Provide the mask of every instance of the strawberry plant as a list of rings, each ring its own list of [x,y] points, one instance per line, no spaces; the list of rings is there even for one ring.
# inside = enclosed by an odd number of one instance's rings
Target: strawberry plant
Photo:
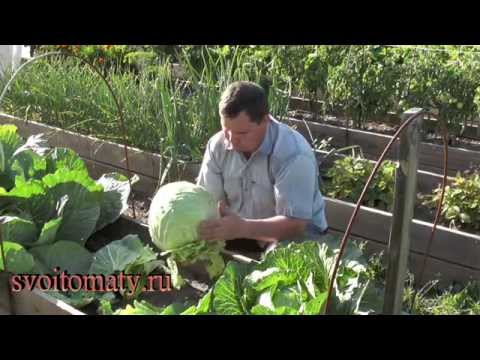
[[[347,156],[334,162],[333,166],[325,173],[322,192],[327,196],[345,201],[356,202],[359,198],[362,191],[370,174],[373,170],[374,164],[368,160],[360,157]],[[385,161],[380,168],[367,192],[363,205],[385,210],[391,210],[393,205],[396,163],[390,161]]]
[[[452,184],[446,187],[442,208],[442,215],[445,222],[452,228],[472,229],[478,231],[480,230],[480,171],[476,170],[471,173],[457,174]],[[436,208],[441,195],[441,189],[440,185],[437,189],[433,190],[432,194],[422,196],[423,204],[431,208]]]

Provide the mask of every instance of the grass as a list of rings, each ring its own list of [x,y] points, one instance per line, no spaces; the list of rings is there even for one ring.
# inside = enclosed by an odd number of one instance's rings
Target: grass
[[[415,315],[480,315],[480,282],[458,283],[452,284],[447,287],[439,287],[437,281],[432,281],[425,284],[418,292],[415,298],[415,303],[412,309],[412,302],[415,289],[414,286],[414,277],[409,271],[405,285],[403,299],[403,311]],[[386,269],[382,261],[383,254],[376,254],[370,258],[368,265],[368,277],[375,283],[378,288],[384,288],[385,282]]]

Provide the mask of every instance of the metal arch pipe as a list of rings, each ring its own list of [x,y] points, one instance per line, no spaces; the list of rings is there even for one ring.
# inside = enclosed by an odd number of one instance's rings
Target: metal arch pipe
[[[367,181],[357,202],[354,210],[351,216],[345,232],[341,242],[339,252],[336,258],[328,290],[325,310],[325,314],[327,314],[330,307],[333,288],[335,283],[340,261],[348,241],[348,237],[352,230],[353,224],[367,191],[367,190],[380,167],[386,155],[400,134],[407,126],[421,115],[425,114],[426,110],[423,110],[409,117],[396,131],[378,159],[374,168]],[[425,254],[423,266],[425,267],[426,260],[439,218],[439,214],[441,211],[443,197],[446,183],[447,161],[448,145],[446,141],[446,130],[444,130],[444,145],[445,149],[444,166],[444,172],[442,192],[441,197],[437,209],[437,215],[433,227],[427,250]],[[423,277],[424,268],[420,271]]]

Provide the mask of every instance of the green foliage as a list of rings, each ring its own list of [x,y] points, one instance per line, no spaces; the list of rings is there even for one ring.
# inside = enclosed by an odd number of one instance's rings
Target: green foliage
[[[46,146],[46,142],[41,134],[33,136],[24,141],[16,132],[16,127],[12,125],[0,125],[0,147],[3,151],[3,164],[0,174],[0,210],[1,236],[4,241],[17,243],[36,254],[36,262],[43,263],[42,267],[51,271],[56,262],[60,265],[71,265],[77,271],[88,269],[87,251],[83,246],[88,238],[95,232],[116,221],[125,210],[130,192],[130,185],[126,177],[117,173],[106,174],[96,181],[91,178],[82,159],[70,149],[58,148],[51,149]]]
[[[346,201],[357,202],[369,176],[373,172],[374,164],[368,160],[360,157],[346,156],[335,161],[332,167],[328,169],[323,179],[325,179],[322,190],[323,194],[330,197]],[[393,205],[395,180],[396,163],[386,160],[381,166],[367,191],[366,195],[362,204],[368,206],[384,210],[391,210]]]
[[[475,96],[477,89],[480,85],[480,77],[478,73],[480,62],[479,53],[462,53],[462,47],[442,47],[446,52],[434,52],[422,51],[407,59],[407,71],[410,75],[410,80],[406,87],[403,108],[416,106],[434,110],[438,112],[439,126],[445,126],[454,134],[459,135],[462,130],[462,126],[478,114],[478,109],[475,103]]]
[[[404,284],[403,305],[403,313],[414,315],[478,315],[480,310],[480,287],[478,282],[458,283],[453,283],[448,286],[439,286],[437,281],[432,281],[428,282],[418,289],[415,298],[415,303],[412,309],[413,296],[415,292],[414,275],[409,272]],[[370,280],[376,285],[372,287],[376,293],[372,292],[368,298],[364,297],[365,302],[376,301],[376,305],[377,313],[381,313],[383,305],[384,289],[386,274],[386,268],[383,261],[383,253],[372,255],[368,261],[366,272]]]
[[[336,253],[335,249],[323,244],[308,241],[300,244],[293,243],[273,250],[258,264],[245,264],[232,261],[228,263],[222,275],[196,305],[186,304],[174,304],[162,309],[153,309],[159,315],[172,314],[195,315],[207,314],[238,315],[316,315],[324,313],[331,269]],[[342,262],[333,295],[332,312],[336,314],[355,314],[362,313],[364,309],[362,298],[369,284],[365,277],[365,267],[361,252],[350,252],[350,256],[346,256]],[[134,309],[149,313],[152,309],[146,303],[136,303],[134,308],[129,306],[123,310],[119,310],[116,314],[137,313]]]
[[[384,115],[393,108],[397,85],[402,74],[401,69],[398,65],[394,50],[380,46],[351,46],[339,64],[329,68],[327,88],[328,94],[328,103],[333,110],[342,110],[352,118],[356,127],[362,127],[368,119]]]
[[[442,206],[442,210],[441,214],[444,220],[453,228],[480,230],[480,171],[476,170],[469,173],[465,173],[464,175],[458,174],[454,179],[451,185],[446,185]],[[437,207],[441,196],[441,185],[433,190],[432,194],[423,196],[423,204],[433,209]]]

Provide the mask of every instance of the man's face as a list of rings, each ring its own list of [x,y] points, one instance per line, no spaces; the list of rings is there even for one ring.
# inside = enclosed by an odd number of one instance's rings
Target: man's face
[[[250,154],[256,151],[262,143],[267,130],[268,120],[268,116],[264,117],[263,121],[259,124],[251,121],[249,116],[243,111],[235,117],[231,118],[227,118],[223,116],[221,118],[222,129],[226,138],[234,150]]]

